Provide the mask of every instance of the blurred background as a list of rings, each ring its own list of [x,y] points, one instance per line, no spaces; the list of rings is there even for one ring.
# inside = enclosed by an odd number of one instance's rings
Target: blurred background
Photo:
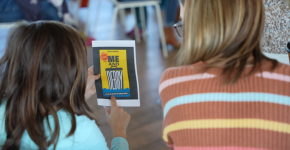
[[[175,57],[179,49],[181,40],[173,29],[173,24],[180,21],[179,14],[179,4],[178,0],[83,0],[0,0],[0,58],[4,53],[7,38],[10,28],[18,21],[53,20],[63,22],[72,26],[78,30],[83,36],[86,42],[87,48],[87,57],[89,66],[93,66],[91,42],[94,40],[136,40],[136,54],[137,66],[140,89],[141,108],[124,108],[131,116],[131,120],[127,132],[127,138],[131,150],[164,150],[169,149],[162,140],[162,128],[163,118],[158,89],[159,82],[162,72],[169,67],[174,66],[175,62]],[[97,105],[97,100],[95,95],[88,102],[94,112],[94,116],[107,141],[109,147],[112,139],[111,131],[106,121],[105,113],[103,107]]]

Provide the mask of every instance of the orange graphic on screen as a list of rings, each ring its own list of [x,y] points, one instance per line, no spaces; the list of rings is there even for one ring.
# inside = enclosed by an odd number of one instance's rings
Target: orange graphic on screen
[[[101,55],[101,60],[104,60],[102,61],[107,62],[108,58],[108,54],[104,52],[102,52]]]

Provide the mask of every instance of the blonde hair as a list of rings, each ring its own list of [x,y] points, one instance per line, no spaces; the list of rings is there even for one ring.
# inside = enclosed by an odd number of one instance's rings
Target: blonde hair
[[[273,61],[273,70],[277,64],[277,62],[266,57],[261,53],[260,44],[260,39],[263,32],[264,22],[264,8],[262,0],[185,0],[184,5],[185,7],[183,23],[183,43],[178,56],[178,63],[181,65],[192,64],[201,61],[206,62],[207,67],[211,67],[216,66],[225,68],[224,69],[223,73],[227,75],[225,79],[229,82],[236,82],[239,78],[246,65],[248,59],[251,55],[254,56],[253,67],[252,73],[257,67],[261,66],[261,61],[265,59]],[[235,72],[236,68],[239,69]]]

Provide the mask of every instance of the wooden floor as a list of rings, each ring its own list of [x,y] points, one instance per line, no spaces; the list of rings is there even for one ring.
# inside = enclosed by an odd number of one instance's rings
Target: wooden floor
[[[159,81],[163,71],[167,68],[174,65],[174,59],[178,50],[173,50],[169,51],[169,58],[165,59],[162,56],[159,40],[159,33],[154,10],[149,8],[148,15],[148,37],[147,41],[136,45],[137,62],[137,66],[140,89],[141,107],[137,108],[124,108],[131,116],[131,120],[127,132],[127,139],[130,146],[130,150],[167,150],[169,149],[163,141],[162,138],[162,132],[163,116],[161,104],[158,102],[159,96],[158,87]],[[89,101],[89,105],[93,108],[95,117],[100,125],[100,128],[105,137],[109,147],[111,143],[112,137],[110,129],[106,121],[105,114],[103,107],[98,106],[96,96],[93,96]],[[110,28],[105,27],[110,25],[110,20],[104,20],[110,17],[103,16],[103,24],[99,24],[98,28],[104,29],[102,31],[98,32],[96,38],[99,39],[106,39],[103,37],[108,37],[108,33],[110,33]],[[118,25],[116,33],[117,39],[129,39],[124,36],[124,29]],[[88,62],[89,66],[93,65],[92,56],[92,50],[88,48]],[[106,11],[106,15],[110,15],[113,11],[107,8]]]

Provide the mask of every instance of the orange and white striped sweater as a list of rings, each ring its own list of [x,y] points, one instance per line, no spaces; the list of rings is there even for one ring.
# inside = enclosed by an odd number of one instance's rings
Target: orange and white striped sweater
[[[171,147],[176,150],[273,150],[290,150],[290,66],[279,63],[278,67],[272,72],[271,69],[271,62],[265,63],[262,67],[262,72],[258,71],[250,76],[240,79],[237,83],[230,85],[225,85],[221,76],[222,69],[218,68],[212,68],[203,73],[199,71],[204,63],[200,62],[193,65],[184,66],[175,68],[169,68],[164,72],[160,82],[159,91],[162,101],[164,115],[163,136],[164,141]],[[245,76],[252,68],[246,68],[241,76]]]

